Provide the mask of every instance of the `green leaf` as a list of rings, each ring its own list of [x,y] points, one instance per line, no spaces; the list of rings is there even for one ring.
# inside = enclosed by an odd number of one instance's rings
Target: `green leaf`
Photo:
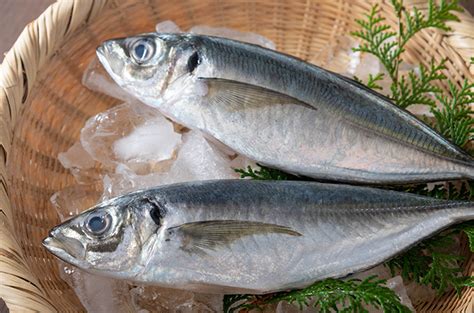
[[[240,310],[248,307],[249,304],[247,303],[252,297],[252,295],[247,295],[243,294],[245,295],[225,295],[223,299],[223,312],[228,313],[238,312]]]
[[[423,250],[418,246],[392,259],[384,264],[390,269],[392,276],[396,276],[399,273],[404,280],[420,283],[427,272],[432,262],[432,258],[424,254]]]
[[[462,231],[466,233],[468,237],[473,235],[474,229],[474,221],[469,221],[454,227],[434,237],[424,241],[406,252],[387,262],[385,264],[391,271],[392,275],[400,274],[405,280],[414,281],[420,284],[429,286],[437,291],[439,295],[443,294],[447,289],[453,287],[459,295],[462,288],[472,283],[474,277],[468,276],[463,276],[462,270],[459,266],[459,261],[464,260],[461,255],[450,252],[449,248],[453,246],[455,242],[454,237],[458,235]],[[470,237],[470,243],[472,246],[474,238]]]
[[[437,100],[440,102],[442,108],[434,107],[431,110],[436,120],[435,127],[440,133],[452,141],[455,145],[463,146],[473,139],[474,129],[474,119],[472,115],[474,112],[471,108],[471,104],[474,103],[474,83],[468,83],[466,79],[459,90],[453,83],[449,82],[448,81],[450,93],[449,95],[436,95]]]
[[[348,280],[328,279],[317,282],[308,287],[303,289],[266,295],[225,296],[224,302],[227,304],[225,312],[238,312],[243,309],[249,310],[262,307],[269,304],[284,301],[296,305],[301,309],[308,306],[316,307],[318,311],[323,313],[332,312],[367,312],[366,306],[370,306],[374,308],[383,310],[385,312],[396,312],[405,313],[412,312],[407,307],[401,304],[400,300],[394,291],[385,286],[386,280],[379,279],[375,276],[371,276],[363,280],[354,279]]]
[[[467,235],[469,242],[470,251],[473,252],[474,252],[474,224],[472,225],[467,226],[462,229],[465,234]]]
[[[429,189],[426,184],[420,184],[408,186],[401,186],[391,187],[391,189],[404,192],[408,192],[440,199],[451,200],[473,200],[474,196],[474,182],[470,181],[471,182],[459,182],[455,185],[453,182],[449,182],[439,183],[432,185]]]
[[[414,35],[423,29],[430,28],[437,28],[446,31],[452,30],[447,26],[446,22],[451,21],[459,21],[459,18],[451,12],[463,12],[462,8],[457,0],[452,1],[446,0],[441,0],[438,6],[433,0],[429,0],[428,5],[428,15],[426,16],[422,13],[416,7],[410,12],[405,11],[407,10],[401,9],[405,19],[406,31],[404,31],[400,34],[403,40],[402,42],[405,43]]]
[[[470,288],[474,287],[474,277],[471,277],[467,278],[464,282],[464,286],[467,287],[472,287]]]
[[[462,7],[458,5],[459,0],[441,0],[438,6],[433,0],[429,0],[427,16],[415,7],[411,11],[407,11],[403,4],[403,1],[391,0],[391,3],[398,18],[398,28],[396,32],[388,25],[384,23],[385,18],[379,15],[380,11],[378,5],[374,5],[365,20],[357,19],[356,22],[362,29],[351,33],[355,37],[361,39],[361,45],[353,50],[370,53],[377,57],[387,70],[393,82],[398,84],[398,69],[401,62],[400,56],[404,52],[405,46],[411,38],[423,29],[432,28],[437,28],[442,30],[449,31],[450,29],[446,22],[460,20],[452,12],[463,12]]]
[[[432,252],[432,263],[428,271],[420,282],[425,285],[429,285],[438,292],[439,295],[443,294],[451,285],[459,293],[464,286],[464,282],[469,279],[471,279],[470,277],[466,278],[462,276],[462,269],[458,265],[458,261],[462,260],[461,256],[438,252]]]
[[[387,69],[391,76],[394,71],[394,60],[399,52],[395,52],[393,51],[397,44],[397,43],[391,40],[396,37],[397,33],[391,30],[390,26],[384,23],[385,19],[379,14],[380,10],[376,3],[372,8],[370,13],[366,15],[366,20],[356,19],[356,23],[360,25],[361,30],[352,32],[351,35],[362,40],[359,47],[352,49],[355,51],[366,52],[375,55]]]
[[[446,79],[446,77],[441,71],[445,69],[445,59],[436,65],[432,60],[429,69],[420,64],[420,70],[418,75],[414,69],[410,71],[407,76],[402,76],[397,82],[393,82],[391,87],[392,93],[392,98],[399,107],[406,108],[412,105],[419,104],[427,105],[432,107],[435,106],[435,98],[431,95],[441,93],[441,88],[432,85],[433,82]]]
[[[234,169],[235,172],[239,173],[241,178],[249,178],[257,180],[288,180],[292,176],[279,170],[270,168],[256,164],[261,169],[254,169],[250,166],[247,167],[247,169]]]
[[[365,85],[369,88],[376,90],[383,90],[383,87],[378,84],[378,82],[383,80],[385,75],[384,73],[379,73],[375,75],[371,74],[369,74],[368,80],[366,84]],[[356,76],[354,76],[353,79],[358,82],[364,84],[364,82]]]

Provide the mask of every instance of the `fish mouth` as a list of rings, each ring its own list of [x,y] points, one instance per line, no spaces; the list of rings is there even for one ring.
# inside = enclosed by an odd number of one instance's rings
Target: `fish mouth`
[[[113,40],[109,40],[104,42],[96,48],[96,54],[99,61],[109,75],[114,81],[115,83],[123,88],[125,87],[123,80],[121,76],[123,74],[122,72],[126,65],[125,52],[122,44],[118,43]],[[123,59],[119,56],[122,55]]]
[[[106,41],[96,48],[96,54],[100,62],[104,67],[107,72],[112,76],[113,72],[110,66],[110,64],[108,60],[108,56],[110,55],[110,50],[109,46],[112,44],[108,41]]]
[[[42,245],[51,253],[60,259],[64,261],[69,263],[78,264],[78,261],[82,261],[85,260],[86,254],[86,249],[83,244],[79,241],[75,239],[67,237],[61,234],[58,235],[53,235],[51,232],[48,237],[47,237],[42,241]]]

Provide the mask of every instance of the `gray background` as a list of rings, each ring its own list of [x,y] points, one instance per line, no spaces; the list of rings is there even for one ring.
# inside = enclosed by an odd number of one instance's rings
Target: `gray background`
[[[27,23],[28,23],[34,19],[44,11],[47,6],[56,1],[52,0],[0,0],[0,62],[3,60],[5,52],[11,47],[18,36]],[[461,3],[474,15],[474,0],[461,0]]]

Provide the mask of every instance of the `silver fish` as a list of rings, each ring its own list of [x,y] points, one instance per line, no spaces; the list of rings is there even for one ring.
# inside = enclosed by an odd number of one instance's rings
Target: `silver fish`
[[[150,33],[133,37],[106,41],[97,49],[98,57],[108,72],[118,84],[145,103],[158,108],[167,116],[191,128],[200,130],[238,152],[262,164],[292,173],[316,178],[349,182],[378,183],[382,184],[469,178],[474,178],[474,162],[470,156],[410,114],[394,105],[385,97],[352,80],[287,55],[253,45],[221,38],[187,34],[170,34]]]
[[[307,286],[315,281],[330,277],[340,277],[372,267],[394,256],[454,223],[474,219],[474,204],[469,202],[447,201],[410,194],[357,186],[324,184],[314,182],[282,181],[221,180],[217,181],[191,182],[158,187],[121,196],[101,204],[54,228],[43,243],[48,250],[63,260],[93,273],[167,287],[219,293],[263,293]]]

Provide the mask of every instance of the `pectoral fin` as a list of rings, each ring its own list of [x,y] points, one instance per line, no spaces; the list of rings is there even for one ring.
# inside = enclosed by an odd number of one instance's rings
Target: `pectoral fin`
[[[302,236],[301,234],[289,228],[289,227],[260,222],[248,221],[224,220],[213,220],[209,221],[192,222],[173,227],[168,229],[168,235],[172,235],[181,240],[181,249],[194,253],[205,253],[205,250],[214,250],[218,247],[225,246],[240,238],[253,235],[274,234],[280,234],[294,236]]]
[[[317,110],[314,107],[297,99],[281,93],[261,87],[236,81],[216,78],[198,78],[202,81],[206,81],[208,88],[208,92],[207,96],[209,104],[224,104],[236,111],[249,107],[262,107],[270,105],[297,105],[305,107],[312,110]]]

